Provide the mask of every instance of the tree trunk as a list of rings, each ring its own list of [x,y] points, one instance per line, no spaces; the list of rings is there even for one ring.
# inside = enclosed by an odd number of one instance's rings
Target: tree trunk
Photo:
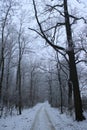
[[[48,79],[49,87],[49,102],[52,106],[52,78],[51,76],[51,79]],[[50,75],[52,76],[52,74]]]
[[[17,73],[16,77],[17,75],[16,80],[16,90],[18,90],[18,103],[19,115],[21,115],[22,103],[21,89],[21,57],[22,59],[21,54],[20,41],[19,43],[19,57],[17,69]]]
[[[72,100],[72,82],[70,78],[68,81],[68,109],[70,113],[70,116],[72,112],[71,112],[73,107]]]
[[[1,47],[2,45],[1,50],[1,55],[0,68],[0,72],[1,70],[0,75],[0,101],[1,103],[2,93],[2,87],[4,75],[4,26],[2,29],[2,40],[1,41],[2,43]]]
[[[2,93],[2,87],[4,75],[4,57],[2,55],[2,61],[1,68],[0,69],[1,69],[0,82],[0,101],[1,103]]]
[[[18,103],[19,113],[20,114],[21,114],[22,104],[21,91],[21,71],[20,64],[20,60],[19,58],[18,69],[18,90],[19,96],[18,94],[19,98],[18,102],[19,101]]]
[[[30,86],[30,92],[29,96],[30,100],[30,106],[33,106],[33,71],[31,71],[31,75]]]
[[[67,0],[64,0],[64,7],[65,21],[66,33],[68,44],[68,52],[69,62],[70,76],[73,86],[74,100],[75,113],[75,117],[77,121],[81,121],[85,119],[85,117],[83,115],[82,107],[82,103],[80,94],[79,85],[77,71],[75,61],[75,57],[73,45],[72,35],[71,31],[71,27],[69,17],[68,9],[67,4]]]
[[[56,53],[57,59],[57,73],[59,85],[60,91],[60,102],[61,114],[63,113],[63,97],[62,88],[62,84],[60,72],[60,65],[59,60],[58,53]]]

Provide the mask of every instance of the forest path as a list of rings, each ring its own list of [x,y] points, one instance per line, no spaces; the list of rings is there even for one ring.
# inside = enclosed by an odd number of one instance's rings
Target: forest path
[[[60,110],[57,109],[59,108],[52,108],[48,102],[44,102],[46,103],[40,103],[35,106],[35,107],[28,109],[23,110],[22,115],[20,115],[20,116],[15,113],[14,114],[16,115],[11,116],[10,115],[6,117],[1,118],[0,121],[0,130],[87,130],[87,120],[82,121],[84,122],[78,122],[73,119],[75,118],[69,117],[71,116],[64,114],[66,113],[60,114]],[[84,113],[86,118],[87,119],[87,112]],[[16,112],[15,110],[14,112]]]
[[[55,130],[55,128],[51,120],[50,119],[49,113],[47,111],[44,105],[42,106],[41,106],[39,110],[38,110],[36,115],[34,121],[30,130]]]

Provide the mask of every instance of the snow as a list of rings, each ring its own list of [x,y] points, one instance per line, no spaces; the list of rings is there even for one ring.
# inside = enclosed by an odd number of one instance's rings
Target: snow
[[[87,130],[87,120],[81,121],[83,122],[78,122],[76,121],[68,115],[64,114],[60,114],[60,111],[57,109],[50,107],[51,106],[47,103],[49,102],[44,102],[46,103],[40,103],[38,104],[34,107],[30,109],[23,110],[22,115],[9,116],[5,118],[1,118],[0,121],[0,130]],[[84,115],[85,113],[85,115],[87,119],[87,114],[85,111]]]

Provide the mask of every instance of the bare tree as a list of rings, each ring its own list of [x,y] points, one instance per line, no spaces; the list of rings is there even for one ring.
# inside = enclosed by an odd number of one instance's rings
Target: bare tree
[[[63,98],[62,85],[61,77],[60,70],[61,69],[60,64],[58,53],[56,53],[57,63],[57,72],[59,85],[60,91],[60,101],[61,113],[63,113]]]
[[[29,78],[30,78],[30,85],[29,85],[29,104],[30,104],[30,106],[33,106],[34,105],[34,101],[35,101],[35,96],[37,96],[35,95],[36,94],[35,89],[36,91],[38,90],[38,87],[36,85],[38,80],[38,73],[40,73],[38,71],[39,64],[35,62],[35,63],[32,63],[32,61],[30,62],[30,71],[29,72],[30,73],[30,77]],[[36,78],[35,78],[36,77]],[[36,83],[36,84],[35,83]],[[35,87],[36,87],[36,88]],[[36,89],[37,89],[37,90]]]
[[[49,68],[47,69],[49,69],[47,73],[48,73],[47,78],[47,80],[49,88],[49,102],[52,106],[53,100],[53,90],[52,92],[53,86],[53,75],[52,77],[53,74],[52,69],[50,64],[49,63]],[[45,67],[45,69],[46,69],[46,68]]]
[[[68,56],[69,60],[69,64],[70,80],[72,83],[73,87],[74,99],[75,113],[75,117],[77,121],[81,121],[85,119],[85,117],[83,115],[82,105],[80,93],[79,89],[79,85],[77,72],[75,60],[74,46],[72,36],[72,32],[71,27],[74,22],[75,24],[76,19],[77,20],[83,19],[85,21],[83,17],[80,18],[70,15],[68,11],[68,5],[67,0],[62,0],[64,1],[60,2],[61,4],[56,5],[52,6],[48,5],[50,8],[51,6],[50,11],[55,10],[57,10],[60,15],[64,18],[64,22],[63,23],[61,22],[57,22],[57,24],[55,26],[51,27],[48,29],[44,30],[42,26],[42,24],[39,20],[36,7],[35,0],[32,0],[33,2],[34,9],[35,13],[35,17],[40,31],[38,31],[34,29],[29,28],[39,34],[41,37],[45,39],[47,43],[57,51],[61,53],[64,57],[65,56],[64,53],[60,52],[63,51],[63,52],[65,51]],[[56,32],[56,30],[59,26],[65,26],[66,32],[67,41],[68,49],[66,49],[57,45],[53,44],[52,42],[46,34],[46,32],[53,29],[53,27]],[[64,10],[63,14],[58,8],[63,8]],[[70,18],[74,19],[73,20],[72,24],[71,22],[70,24]]]
[[[1,1],[1,8],[0,13],[1,11],[0,22],[0,29],[1,27],[0,32],[0,36],[1,34],[0,39],[0,45],[1,43],[0,50],[0,102],[2,110],[3,108],[3,89],[5,85],[4,82],[4,80],[6,76],[4,76],[5,72],[5,67],[6,63],[5,65],[6,57],[6,46],[8,43],[10,35],[10,32],[8,30],[9,24],[11,27],[11,22],[12,18],[11,20],[14,11],[13,10],[14,6],[15,8],[15,2],[12,0],[3,1],[5,0]],[[9,76],[9,71],[8,74]],[[8,85],[8,80],[7,83]]]
[[[22,104],[22,100],[21,87],[22,87],[21,83],[22,73],[21,75],[22,68],[21,67],[23,55],[25,51],[26,46],[28,42],[26,38],[24,33],[23,22],[23,18],[21,15],[20,21],[20,25],[18,33],[18,62],[17,71],[16,84],[16,88],[18,91],[18,95],[19,97],[18,102],[19,114],[21,114]]]
[[[6,37],[5,31],[6,25],[8,21],[7,22],[9,15],[9,14],[11,10],[12,6],[10,1],[8,1],[9,5],[4,8],[6,8],[6,12],[4,16],[4,18],[2,18],[1,29],[2,27],[1,34],[1,51],[0,64],[0,69],[1,73],[0,78],[0,101],[1,99],[2,95],[1,97],[2,93],[2,87],[4,72],[4,56],[5,42],[5,35]]]

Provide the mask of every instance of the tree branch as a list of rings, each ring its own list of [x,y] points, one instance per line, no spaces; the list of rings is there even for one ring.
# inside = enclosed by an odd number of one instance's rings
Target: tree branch
[[[86,23],[87,23],[86,19],[83,17],[81,17],[79,18],[72,15],[70,15],[68,16],[74,19],[71,25],[75,23],[75,21],[79,20],[83,20],[85,24]]]
[[[32,28],[27,28],[35,32],[40,35],[40,36],[44,38],[42,34],[36,30]]]
[[[82,59],[80,60],[79,60],[75,63],[77,64],[82,62],[86,63],[87,61],[87,60]]]
[[[65,51],[65,48],[55,45],[52,43],[51,42],[47,37],[44,32],[40,23],[37,15],[37,11],[36,7],[35,0],[33,0],[33,4],[35,13],[36,20],[39,27],[41,34],[39,35],[43,37],[41,38],[44,38],[48,44],[52,47],[57,51],[60,50]],[[35,31],[35,30],[34,29],[34,31]]]
[[[44,30],[44,32],[48,31],[54,28],[56,28],[60,26],[64,26],[66,24],[64,23],[58,23],[54,26],[53,26],[48,29]]]
[[[50,7],[50,10],[49,8],[50,12],[54,9],[58,11],[60,14],[61,15],[64,17],[64,16],[61,11],[56,8],[57,6],[58,8],[58,5],[50,6],[52,5],[48,5],[46,6]],[[63,4],[59,7],[63,7],[65,5]]]

